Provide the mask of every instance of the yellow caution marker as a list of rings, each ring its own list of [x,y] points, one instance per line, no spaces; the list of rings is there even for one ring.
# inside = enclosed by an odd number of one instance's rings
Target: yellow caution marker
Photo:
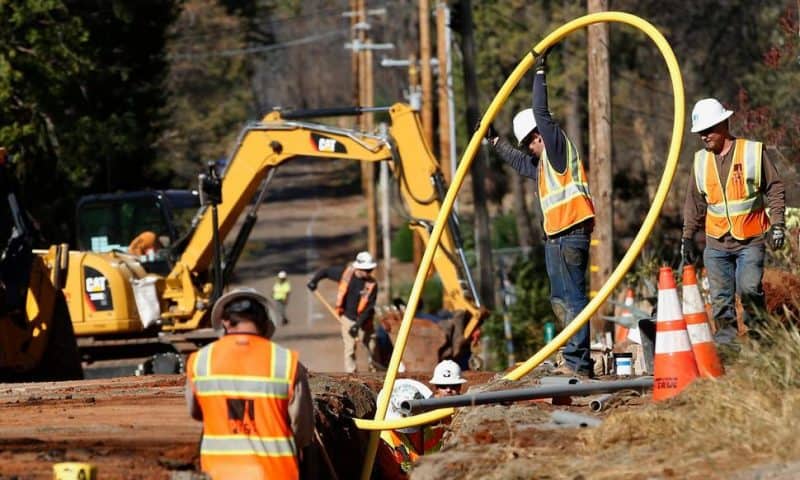
[[[96,480],[97,476],[97,470],[95,466],[89,463],[73,462],[64,462],[53,465],[53,476],[54,480]]]

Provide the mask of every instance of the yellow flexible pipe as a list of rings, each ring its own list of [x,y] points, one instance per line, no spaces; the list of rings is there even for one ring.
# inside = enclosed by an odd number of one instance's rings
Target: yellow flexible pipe
[[[668,43],[663,36],[653,25],[637,16],[622,12],[602,12],[587,15],[568,22],[552,32],[533,48],[533,52],[544,52],[571,32],[595,23],[614,22],[630,25],[645,33],[656,45],[666,62],[672,84],[674,97],[674,119],[672,136],[665,169],[653,202],[641,228],[623,259],[597,294],[564,330],[532,357],[504,377],[516,381],[551,355],[584,325],[611,293],[631,266],[651,232],[665,200],[677,167],[684,126],[684,95],[682,79],[677,61]],[[523,76],[534,65],[535,57],[531,51],[520,62],[497,93],[483,117],[479,128],[473,135],[463,155],[443,202],[418,270],[397,337],[383,386],[384,391],[391,392],[405,347],[424,280],[456,196],[463,182],[488,126]],[[383,421],[387,410],[390,395],[384,395],[378,403],[374,420],[355,419],[355,423],[359,429],[372,430],[362,472],[362,480],[368,480],[371,474],[378,445],[379,435],[377,431],[421,425],[447,417],[454,412],[453,408],[441,409],[391,422]]]

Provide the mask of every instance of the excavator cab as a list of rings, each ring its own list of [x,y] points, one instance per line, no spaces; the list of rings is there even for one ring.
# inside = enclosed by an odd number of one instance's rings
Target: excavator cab
[[[192,223],[200,207],[199,194],[193,190],[167,190],[163,191],[140,191],[110,194],[87,195],[81,198],[76,206],[76,233],[78,250],[102,253],[113,251],[136,255],[147,272],[163,275],[169,273],[175,258],[180,255],[180,241],[192,228]]]

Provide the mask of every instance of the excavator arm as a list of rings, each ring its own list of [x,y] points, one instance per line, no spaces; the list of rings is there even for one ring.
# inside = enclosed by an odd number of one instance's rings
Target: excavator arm
[[[222,177],[222,202],[217,207],[219,238],[226,238],[245,209],[259,194],[259,189],[270,170],[293,158],[308,157],[376,162],[389,161],[405,207],[411,218],[411,226],[427,244],[433,223],[438,213],[444,188],[438,163],[425,142],[417,115],[408,105],[396,104],[388,108],[391,124],[388,137],[293,119],[296,115],[271,112],[260,121],[245,128],[238,139]],[[164,314],[167,329],[184,330],[198,328],[210,306],[212,285],[197,275],[210,269],[213,252],[213,229],[210,210],[206,210],[201,216],[183,252],[165,281],[164,298],[170,306]],[[456,220],[453,216],[434,256],[434,265],[442,280],[445,290],[443,302],[446,309],[468,311],[471,319],[463,335],[468,338],[486,314],[479,301],[461,250]]]

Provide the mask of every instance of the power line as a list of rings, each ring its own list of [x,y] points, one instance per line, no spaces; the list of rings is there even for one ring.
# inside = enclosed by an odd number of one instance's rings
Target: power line
[[[195,59],[217,57],[229,57],[241,55],[246,55],[277,50],[290,47],[312,43],[325,39],[347,34],[349,29],[340,29],[285,42],[273,44],[237,49],[211,51],[200,53],[181,53],[171,54],[166,57],[169,59]]]

